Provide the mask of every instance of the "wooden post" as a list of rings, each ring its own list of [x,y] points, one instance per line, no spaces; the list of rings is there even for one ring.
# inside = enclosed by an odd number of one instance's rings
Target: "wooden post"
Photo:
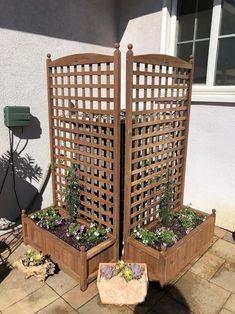
[[[114,60],[114,126],[115,124],[114,131],[114,141],[116,144],[116,148],[114,152],[114,160],[116,161],[114,164],[114,177],[117,181],[114,182],[114,205],[115,203],[114,214],[113,235],[116,241],[114,247],[113,258],[116,262],[119,258],[119,231],[120,219],[119,215],[120,207],[120,143],[120,92],[121,70],[121,54],[119,48],[120,47],[119,43],[115,43]],[[116,179],[119,178],[119,180]]]
[[[81,249],[81,261],[80,268],[81,266],[80,281],[80,287],[81,291],[85,291],[87,288],[87,281],[88,273],[87,262],[88,264],[87,258],[87,254],[86,250],[84,246],[82,246]]]
[[[124,223],[124,258],[126,259],[128,256],[128,243],[127,239],[130,235],[130,219],[131,211],[130,213],[131,199],[131,143],[132,121],[132,84],[133,78],[132,80],[133,62],[133,50],[132,52],[133,45],[128,43],[128,50],[126,56],[126,113],[125,144],[125,175],[124,182],[125,186],[124,209],[125,213],[124,218],[125,216]]]

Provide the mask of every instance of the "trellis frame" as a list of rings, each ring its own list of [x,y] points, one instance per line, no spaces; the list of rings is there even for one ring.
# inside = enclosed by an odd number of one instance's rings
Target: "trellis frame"
[[[24,229],[24,241],[51,256],[51,258],[59,264],[62,269],[79,281],[82,290],[86,289],[88,283],[95,279],[97,275],[99,262],[113,262],[117,260],[119,255],[119,227],[120,153],[120,57],[119,44],[116,44],[113,56],[93,53],[80,54],[63,57],[52,61],[49,53],[47,57],[48,106],[49,120],[53,204],[63,216],[68,217],[64,200],[64,190],[66,183],[66,177],[68,170],[72,163],[79,164],[80,201],[81,205],[78,209],[78,222],[86,224],[93,222],[111,229],[109,239],[86,252],[84,248],[78,251],[70,247],[62,241],[34,224],[24,211],[22,217]]]
[[[172,247],[160,252],[139,242],[133,238],[132,234],[135,227],[144,227],[153,230],[159,220],[159,206],[160,196],[164,188],[164,184],[169,181],[174,183],[174,198],[171,210],[176,211],[183,207],[183,202],[188,135],[193,73],[193,57],[187,62],[172,56],[152,54],[135,56],[132,50],[133,46],[129,43],[126,59],[126,122],[125,145],[125,196],[124,203],[125,213],[124,248],[125,260],[132,262],[144,262],[148,264],[148,272],[150,280],[158,280],[162,286],[171,280],[189,263],[197,256],[205,251],[211,243],[213,235],[215,220],[215,210],[211,216],[196,210],[197,214],[207,216],[207,220]]]

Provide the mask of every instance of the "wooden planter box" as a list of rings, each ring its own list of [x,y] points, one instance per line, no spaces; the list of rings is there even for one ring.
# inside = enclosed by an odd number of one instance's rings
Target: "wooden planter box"
[[[159,281],[160,285],[163,286],[174,280],[183,269],[188,265],[197,257],[201,255],[209,248],[212,243],[214,233],[215,219],[215,209],[211,215],[204,213],[202,215],[207,216],[206,220],[198,226],[187,235],[171,247],[163,251],[158,251],[150,247],[146,246],[132,237],[128,237],[125,246],[125,260],[128,262],[139,262],[146,263],[148,268],[148,276],[150,281]],[[193,210],[199,214],[203,213],[199,211]]]
[[[117,245],[115,240],[112,236],[108,239],[87,251],[80,251],[71,246],[53,234],[43,228],[38,227],[35,222],[24,213],[23,212],[22,217],[23,235],[24,243],[30,245],[36,249],[50,256],[51,260],[59,265],[62,270],[79,282],[82,291],[86,290],[88,284],[97,278],[99,263],[102,262],[115,262],[114,258],[115,254],[116,246]]]
[[[113,304],[117,305],[130,304],[136,304],[144,302],[145,298],[147,294],[148,284],[147,268],[146,264],[139,263],[144,269],[143,277],[139,280],[132,280],[126,283],[125,279],[118,276],[115,276],[108,280],[101,278],[100,271],[102,266],[107,265],[111,266],[116,264],[114,263],[100,263],[100,265],[97,280],[97,284],[102,304]]]

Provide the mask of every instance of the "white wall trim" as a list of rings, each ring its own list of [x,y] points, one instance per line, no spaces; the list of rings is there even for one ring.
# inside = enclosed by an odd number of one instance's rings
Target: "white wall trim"
[[[193,84],[192,97],[192,101],[211,102],[225,102],[234,103],[235,105],[235,86],[210,86],[195,84],[194,86]]]

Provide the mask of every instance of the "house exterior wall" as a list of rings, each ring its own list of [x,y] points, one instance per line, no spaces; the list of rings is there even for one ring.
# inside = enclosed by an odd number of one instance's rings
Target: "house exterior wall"
[[[228,230],[235,230],[235,146],[234,142],[235,126],[235,107],[233,103],[229,104],[217,103],[192,103],[189,136],[189,142],[187,158],[186,180],[185,185],[185,204],[191,203],[194,207],[210,213],[212,208],[217,210],[216,224]]]
[[[46,54],[50,52],[53,59],[70,54],[90,52],[113,54],[113,45],[116,40],[116,31],[115,22],[116,16],[115,1],[105,0],[94,1],[72,0],[71,1],[61,0],[40,1],[34,0],[12,1],[2,0],[0,4],[0,36],[1,40],[0,59],[0,92],[1,96],[0,109],[1,134],[0,139],[0,186],[7,166],[4,155],[9,148],[8,130],[3,124],[3,107],[11,105],[30,106],[31,113],[34,117],[32,126],[25,128],[22,136],[20,128],[15,130],[15,148],[20,135],[23,139],[18,148],[19,152],[29,139],[27,145],[16,162],[16,184],[21,207],[27,207],[40,186],[46,173],[50,160],[47,100],[46,63]],[[13,192],[11,173],[7,179],[6,184],[0,197],[0,218],[15,219],[19,212]],[[43,196],[38,198],[33,208],[50,206],[52,202],[51,183],[49,182]],[[37,166],[41,168],[42,173],[41,178],[38,174]]]

